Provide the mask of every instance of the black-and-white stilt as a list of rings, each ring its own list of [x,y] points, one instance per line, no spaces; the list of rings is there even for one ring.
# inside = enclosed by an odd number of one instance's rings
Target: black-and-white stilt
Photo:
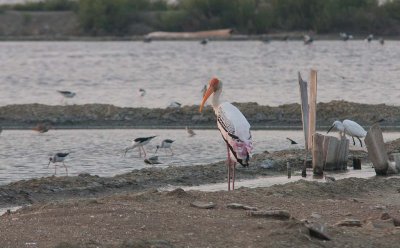
[[[62,103],[66,104],[64,103],[66,103],[65,100],[67,98],[73,98],[76,94],[75,92],[67,91],[58,91],[60,90],[56,91],[63,96]]]
[[[292,145],[297,144],[299,144],[297,142],[287,137],[286,139],[290,141]]]
[[[138,92],[140,97],[144,97],[146,94],[146,90],[142,88],[139,88]]]
[[[139,155],[141,158],[142,154],[142,150],[144,154],[144,157],[147,157],[145,150],[143,146],[149,143],[152,139],[156,137],[157,136],[151,136],[149,137],[143,137],[137,138],[133,140],[131,145],[126,147],[125,150],[124,157],[128,151],[137,147],[138,147],[139,151]]]
[[[171,146],[174,141],[170,139],[166,139],[162,141],[161,144],[162,145],[157,145],[156,148],[156,152],[154,153],[157,153],[158,149],[169,149],[171,152],[171,156],[174,155],[173,151],[171,147]]]
[[[170,103],[167,107],[168,108],[180,108],[182,104],[178,102],[174,101]]]
[[[64,162],[65,158],[67,157],[69,153],[56,153],[56,154],[49,158],[48,168],[51,162],[52,164],[53,162],[55,169],[54,175],[56,175],[57,164],[55,163],[62,163],[65,168],[67,177],[68,175],[68,170]]]

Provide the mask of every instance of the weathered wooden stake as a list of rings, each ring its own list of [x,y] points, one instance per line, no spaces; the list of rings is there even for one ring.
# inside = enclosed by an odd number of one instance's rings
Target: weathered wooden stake
[[[356,170],[361,170],[361,159],[357,158],[353,158],[353,169]]]
[[[312,137],[316,132],[316,119],[317,89],[317,71],[313,70],[311,70],[310,74],[310,78],[309,103],[308,101],[309,107],[309,121],[308,142],[308,148],[312,150]]]
[[[300,93],[301,101],[301,105],[302,119],[304,136],[305,144],[305,155],[303,168],[302,173],[302,177],[306,177],[306,170],[307,156],[309,148],[308,143],[309,122],[309,112],[308,99],[307,86],[307,82],[306,82],[302,80],[300,72],[298,72],[298,78]]]
[[[377,175],[387,175],[388,165],[388,156],[385,148],[384,143],[382,132],[382,131],[378,124],[373,124],[369,130],[365,139],[365,143],[368,151],[368,155],[369,159],[373,164]]]
[[[337,168],[340,170],[346,170],[347,168],[347,162],[349,150],[349,140],[347,139],[343,136],[340,141],[339,146],[337,157]]]
[[[313,171],[314,175],[323,175],[323,170],[325,162],[324,149],[323,150],[324,145],[323,144],[325,139],[324,135],[322,135],[317,133],[313,135],[312,157],[313,157],[312,163],[313,165]]]
[[[400,153],[394,153],[393,155],[395,163],[395,165],[398,171],[400,171]]]
[[[291,177],[291,166],[289,162],[287,162],[287,173],[289,180]]]

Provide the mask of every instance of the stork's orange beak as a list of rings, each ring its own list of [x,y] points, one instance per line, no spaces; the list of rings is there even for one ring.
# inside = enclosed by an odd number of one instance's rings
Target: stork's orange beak
[[[205,93],[202,100],[200,107],[199,112],[202,112],[203,107],[207,100],[214,91],[213,87],[210,86]]]

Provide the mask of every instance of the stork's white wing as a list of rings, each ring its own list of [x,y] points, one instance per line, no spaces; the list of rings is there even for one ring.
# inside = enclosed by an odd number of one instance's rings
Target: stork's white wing
[[[241,141],[247,141],[251,140],[250,125],[246,118],[244,116],[236,107],[229,103],[226,102],[219,105],[217,114],[218,122],[227,132],[231,135],[237,136]]]

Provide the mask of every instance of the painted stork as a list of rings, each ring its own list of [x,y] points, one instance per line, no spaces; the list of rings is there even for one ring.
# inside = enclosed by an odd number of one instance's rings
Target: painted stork
[[[212,106],[217,118],[217,124],[223,138],[227,146],[227,156],[228,178],[228,190],[231,190],[231,179],[232,181],[232,190],[234,190],[236,161],[245,167],[249,165],[249,161],[253,147],[250,129],[250,125],[242,113],[234,106],[230,103],[226,102],[221,102],[220,98],[223,85],[221,81],[216,78],[212,78],[209,83],[206,93],[205,93],[200,106],[200,112],[202,112],[204,105],[209,97],[212,96]]]

